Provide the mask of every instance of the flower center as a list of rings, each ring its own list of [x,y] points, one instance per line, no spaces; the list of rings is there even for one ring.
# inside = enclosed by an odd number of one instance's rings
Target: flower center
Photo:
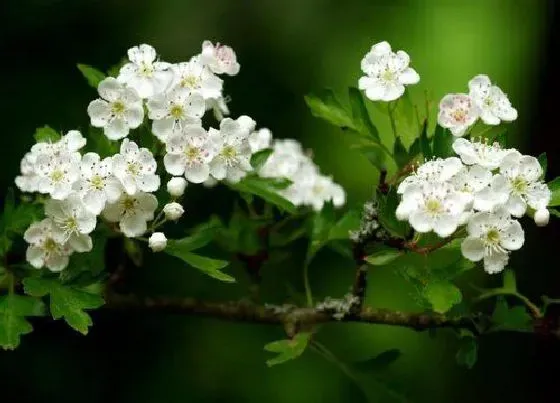
[[[93,188],[97,190],[102,190],[104,187],[104,178],[99,175],[95,175],[90,179],[90,183]]]
[[[433,215],[437,215],[443,211],[443,206],[441,202],[437,199],[430,199],[426,202],[425,207],[427,212]]]
[[[493,245],[497,245],[500,241],[500,234],[498,230],[496,229],[490,229],[486,234],[486,242],[489,244]]]
[[[457,122],[464,122],[466,118],[467,114],[465,110],[461,109],[457,109],[452,112],[452,118]]]
[[[200,159],[201,155],[201,151],[199,147],[188,146],[190,147],[186,148],[184,153],[188,161],[191,162]]]
[[[484,101],[484,105],[488,107],[491,107],[493,104],[493,100],[489,97],[487,97]]]
[[[125,214],[132,212],[135,210],[136,201],[135,199],[130,197],[127,197],[123,200],[122,200],[121,204]]]
[[[230,159],[234,159],[237,155],[237,151],[234,147],[230,145],[227,145],[222,149],[221,154],[224,158],[230,160]]]
[[[396,74],[392,71],[387,69],[381,74],[381,78],[385,81],[392,82],[390,81],[395,81],[396,77]]]
[[[58,249],[58,244],[51,238],[47,238],[44,243],[43,245],[43,249],[47,252],[56,252]]]
[[[180,83],[181,87],[187,88],[194,89],[199,87],[199,78],[193,75],[189,75],[184,77],[183,78]]]
[[[114,115],[120,115],[124,113],[126,108],[123,102],[121,101],[116,101],[112,103],[111,108]]]
[[[513,189],[513,191],[517,194],[525,194],[527,190],[528,184],[526,180],[522,177],[518,176],[511,181],[511,185]]]
[[[137,176],[138,175],[140,171],[140,167],[138,163],[134,162],[128,162],[127,165],[127,172],[132,175],[135,176]]]
[[[69,233],[76,232],[78,231],[78,225],[77,221],[75,217],[71,217],[64,221],[63,226],[64,230]]]
[[[62,181],[64,177],[64,172],[58,169],[57,169],[53,171],[50,176],[52,181],[53,182],[57,183]]]
[[[150,77],[153,75],[154,69],[152,65],[144,63],[143,62],[140,66],[138,71],[139,75],[146,77]]]
[[[170,113],[170,114],[173,118],[177,119],[181,119],[183,115],[183,108],[179,105],[175,105],[171,108]]]

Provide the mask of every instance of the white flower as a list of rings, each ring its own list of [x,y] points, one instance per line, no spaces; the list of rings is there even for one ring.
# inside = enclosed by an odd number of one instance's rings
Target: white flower
[[[480,117],[483,122],[489,125],[498,125],[502,121],[511,121],[516,120],[518,114],[516,109],[512,107],[507,95],[498,87],[492,84],[488,76],[480,74],[476,76],[468,82],[469,90],[469,94],[480,111]]]
[[[430,160],[419,166],[415,172],[404,179],[398,186],[397,191],[399,194],[403,194],[410,185],[417,184],[444,182],[446,182],[460,171],[464,167],[458,157],[449,157],[444,159],[440,158]]]
[[[45,212],[46,216],[52,219],[54,232],[59,232],[64,240],[74,250],[78,252],[89,252],[92,248],[92,239],[88,234],[94,230],[96,225],[96,215],[87,210],[83,204],[81,198],[77,193],[73,193],[66,199],[61,201],[52,199],[47,201],[45,205]]]
[[[138,191],[149,192],[154,192],[160,187],[160,177],[155,173],[157,167],[156,162],[151,152],[146,148],[139,148],[135,142],[124,139],[121,145],[120,153],[113,156],[113,173],[119,180],[127,193],[132,195]]]
[[[422,185],[415,184],[408,186],[402,200],[397,208],[396,215],[399,220],[408,220],[414,229],[418,232],[423,233],[433,231],[440,237],[446,237],[452,234],[457,228],[462,217],[461,216],[465,208],[465,202],[459,193],[455,191],[451,185],[447,183],[437,182],[439,183],[426,183]]]
[[[228,46],[217,43],[214,45],[209,41],[207,40],[203,42],[202,47],[201,60],[216,74],[221,74],[225,73],[231,76],[237,75],[241,67],[237,61],[235,52]]]
[[[486,188],[490,183],[492,179],[492,174],[489,170],[478,165],[474,165],[469,167],[464,167],[454,176],[450,180],[450,182],[463,199],[466,206],[472,206],[476,194]]]
[[[298,171],[301,165],[309,159],[304,153],[300,143],[292,139],[282,139],[280,140],[275,140],[273,147],[273,152],[259,171],[259,175],[263,177],[276,178],[292,178]]]
[[[173,77],[173,75],[170,69],[171,65],[168,63],[156,61],[156,51],[152,46],[144,44],[128,49],[128,56],[130,63],[125,64],[120,70],[118,77],[119,82],[127,84],[128,87],[135,89],[138,94],[141,98],[147,98],[160,93],[167,89]]]
[[[55,156],[49,153],[42,153],[37,156],[36,163],[36,167],[39,178],[37,184],[37,190],[42,193],[46,193],[50,194],[52,198],[60,200],[65,199],[72,192],[74,183],[79,179],[80,173],[80,157],[79,153],[63,153],[58,156]]]
[[[168,181],[167,184],[167,190],[170,195],[174,197],[179,197],[183,195],[186,187],[187,183],[185,179],[181,177],[174,177]]]
[[[70,255],[73,250],[66,244],[63,233],[54,230],[54,224],[49,217],[41,221],[31,224],[24,234],[25,241],[30,244],[26,252],[26,260],[34,267],[39,269],[45,266],[52,271],[57,272],[63,270],[68,264]]]
[[[545,208],[541,208],[543,209],[536,210],[534,214],[534,220],[537,226],[545,226],[548,224],[550,217],[550,212]]]
[[[516,217],[520,217],[526,213],[527,205],[536,210],[540,210],[545,209],[549,202],[551,197],[551,193],[547,186],[540,179],[542,172],[542,167],[535,157],[523,155],[515,151],[507,155],[502,161],[500,165],[500,174],[496,175],[500,185],[497,188],[496,193],[508,196],[505,208],[510,214]]]
[[[359,88],[365,91],[366,96],[371,100],[376,101],[376,100],[389,101],[395,100],[402,96],[405,90],[404,85],[415,84],[419,82],[420,78],[416,71],[409,67],[410,59],[407,53],[403,51],[392,52],[391,47],[388,42],[381,42],[374,45],[361,61],[361,67],[366,76],[359,78]]]
[[[156,197],[149,193],[139,192],[133,195],[123,193],[118,201],[114,203],[108,204],[102,213],[105,218],[111,222],[119,222],[119,227],[126,237],[135,237],[140,236],[146,232],[147,228],[147,222],[153,220],[155,211],[158,203]]]
[[[152,130],[155,136],[164,142],[167,137],[175,130],[180,130],[184,124],[200,124],[200,120],[204,114],[205,110],[205,101],[201,94],[197,93],[192,93],[188,90],[181,87],[177,87],[171,91],[154,96],[147,103],[148,111],[148,117],[153,120]]]
[[[310,181],[307,193],[304,199],[304,204],[309,205],[316,211],[320,211],[326,202],[332,201],[334,206],[337,207],[344,205],[345,201],[345,192],[341,186],[333,182],[333,180],[329,177],[321,175],[315,175],[311,181]]]
[[[210,170],[209,164],[215,154],[209,141],[208,134],[201,126],[195,125],[186,125],[180,133],[174,133],[167,138],[166,149],[167,153],[164,157],[164,164],[167,172],[173,175],[184,175],[187,180],[193,183],[201,183],[208,179]]]
[[[165,214],[166,219],[173,221],[179,220],[184,213],[184,210],[182,206],[182,205],[176,202],[173,202],[166,204],[163,209],[163,213]]]
[[[153,252],[157,252],[162,251],[166,248],[167,244],[167,239],[164,233],[160,232],[154,232],[150,237],[148,241],[148,244],[150,248],[151,248]]]
[[[171,66],[174,73],[174,85],[188,90],[192,92],[196,92],[203,96],[204,100],[213,99],[217,100],[222,97],[222,91],[223,81],[212,73],[201,61],[199,57],[194,57],[188,62],[182,62]]]
[[[476,164],[491,170],[498,168],[504,157],[512,151],[511,149],[502,149],[499,143],[495,142],[493,144],[489,144],[485,141],[475,141],[462,138],[457,138],[452,145],[453,150],[460,156],[463,163],[467,165],[472,165]]]
[[[34,192],[38,191],[38,185],[39,177],[36,172],[36,161],[37,155],[31,152],[25,154],[20,163],[20,170],[21,174],[15,178],[15,183],[18,188],[23,192]]]
[[[212,109],[214,116],[217,121],[221,121],[224,117],[229,115],[230,113],[229,109],[226,103],[230,101],[228,97],[227,99],[221,96],[217,98],[210,98],[206,99],[206,110]]]
[[[468,128],[475,123],[479,116],[479,111],[470,96],[465,94],[456,93],[454,94],[447,94],[439,103],[438,124],[442,127],[450,129],[450,130],[453,135],[458,137],[463,136]]]
[[[272,139],[272,134],[270,130],[266,128],[261,128],[261,129],[254,131],[250,134],[248,138],[249,144],[251,148],[252,154],[262,150],[270,147]]]
[[[467,227],[468,237],[463,240],[461,247],[463,256],[472,261],[477,261],[484,260],[484,270],[491,274],[501,272],[508,263],[509,255],[509,251],[520,249],[524,242],[524,233],[522,228],[518,221],[510,218],[509,214],[505,211],[500,210],[494,213],[484,212],[475,213],[469,221]]]
[[[103,210],[107,202],[114,203],[120,196],[122,192],[122,187],[120,181],[112,174],[113,166],[113,161],[111,157],[107,157],[102,160],[98,154],[94,153],[87,153],[82,157],[81,166],[81,177],[78,188],[85,206],[89,211],[97,215]]]
[[[130,129],[134,129],[138,127],[142,124],[144,117],[144,112],[142,101],[134,89],[126,87],[114,78],[108,77],[101,82],[98,87],[98,91],[101,98],[90,102],[87,111],[90,117],[92,126],[103,128],[106,136],[112,140],[118,140],[127,136]]]
[[[246,116],[242,116],[235,120],[228,118],[223,119],[220,123],[220,130],[211,129],[209,133],[209,137],[212,144],[216,151],[216,154],[210,164],[210,173],[214,178],[219,180],[226,179],[231,182],[237,182],[247,174],[252,168],[250,163],[251,151],[248,140],[249,133],[254,129],[255,123],[252,119]]]

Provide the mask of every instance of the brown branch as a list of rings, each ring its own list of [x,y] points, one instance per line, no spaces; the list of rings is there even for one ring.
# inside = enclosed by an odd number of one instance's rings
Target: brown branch
[[[335,314],[312,308],[289,306],[263,306],[244,301],[216,302],[203,301],[192,298],[142,297],[131,295],[117,295],[113,294],[108,297],[106,307],[117,310],[190,315],[215,318],[230,321],[299,326],[319,324],[333,322],[352,322],[406,327],[416,330],[423,330],[431,328],[465,328],[478,333],[475,323],[475,318],[466,316],[450,317],[441,314],[413,313],[366,307],[355,313],[349,313],[339,319],[335,318]]]

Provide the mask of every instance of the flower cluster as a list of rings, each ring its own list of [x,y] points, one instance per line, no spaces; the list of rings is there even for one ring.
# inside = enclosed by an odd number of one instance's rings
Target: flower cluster
[[[405,85],[415,84],[419,82],[420,78],[418,74],[413,68],[409,67],[410,59],[409,55],[405,52],[401,50],[393,52],[389,43],[384,41],[373,45],[371,49],[364,57],[361,62],[361,69],[366,75],[360,78],[359,83],[359,89],[364,90],[367,97],[371,100],[392,101],[397,99],[403,95],[405,90]]]
[[[261,177],[270,178],[286,178],[291,182],[286,188],[279,190],[280,194],[297,206],[309,206],[317,211],[321,210],[326,202],[332,202],[336,208],[344,205],[346,197],[344,190],[341,186],[333,182],[332,178],[321,174],[318,167],[313,162],[310,156],[306,155],[300,143],[292,139],[276,139],[272,146],[272,153],[258,173]],[[260,132],[254,137],[268,137],[267,133]]]
[[[241,68],[231,47],[204,41],[201,53],[187,61],[174,64],[160,61],[154,47],[144,44],[128,49],[128,62],[121,67],[118,76],[105,78],[98,85],[99,98],[90,102],[87,110],[92,126],[102,128],[105,136],[112,141],[120,141],[120,152],[104,158],[93,152],[80,153],[87,140],[76,130],[70,131],[56,142],[40,142],[34,145],[21,161],[21,175],[14,180],[20,190],[48,195],[45,207],[46,219],[32,224],[24,235],[28,243],[27,260],[36,268],[46,267],[53,271],[60,271],[68,265],[69,257],[73,252],[86,252],[92,249],[91,233],[96,227],[98,216],[115,225],[126,237],[140,237],[148,231],[148,223],[154,219],[158,201],[154,193],[160,188],[161,180],[157,172],[158,165],[152,152],[128,138],[130,131],[144,125],[150,127],[153,134],[163,145],[163,167],[172,177],[166,187],[172,201],[166,204],[150,228],[149,246],[156,252],[166,247],[165,235],[154,230],[165,221],[177,221],[184,213],[182,205],[177,202],[184,192],[188,182],[211,185],[221,181],[236,183],[253,171],[251,155],[271,146],[272,136],[268,129],[255,130],[256,122],[246,115],[234,119],[223,116],[229,114],[223,92],[223,82],[219,75],[236,75]],[[345,195],[343,189],[321,174],[295,141],[277,141],[270,159],[258,174],[273,178],[286,178],[292,184],[279,192],[298,205],[308,205],[318,210],[330,199],[338,206],[344,203]],[[211,109],[219,122],[219,128],[204,129],[202,121],[205,112]]]
[[[407,220],[418,233],[434,231],[440,238],[462,233],[457,228],[465,226],[467,235],[462,244],[463,256],[472,261],[484,260],[484,269],[489,273],[499,273],[508,263],[509,252],[521,248],[524,242],[524,232],[518,220],[530,210],[537,225],[547,225],[549,217],[547,207],[552,193],[541,179],[543,172],[537,158],[521,154],[515,149],[503,149],[497,143],[491,144],[459,138],[453,144],[453,149],[459,157],[440,158],[425,162],[414,173],[403,180],[396,191],[403,196],[395,214],[399,220]]]
[[[497,125],[504,121],[509,122],[517,119],[517,110],[513,108],[506,94],[498,87],[492,83],[488,76],[480,74],[470,80],[468,84],[469,90],[469,94],[461,93],[457,93],[447,94],[440,102],[439,106],[438,121],[439,125],[450,130],[453,135],[458,137],[463,136],[472,125],[480,118],[482,122],[488,125]]]

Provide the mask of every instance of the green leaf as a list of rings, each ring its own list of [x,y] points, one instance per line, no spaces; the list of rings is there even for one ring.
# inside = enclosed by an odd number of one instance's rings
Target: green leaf
[[[542,153],[538,156],[539,165],[540,163],[542,170],[541,179],[544,179],[546,176],[548,164],[546,152]]]
[[[495,134],[493,138],[494,142],[497,142],[503,148],[507,148],[508,146],[508,142],[507,133],[508,135],[507,129],[504,128],[502,131],[498,131],[497,134]],[[490,139],[491,141],[490,137],[486,137]]]
[[[176,257],[182,260],[191,266],[201,271],[211,277],[224,282],[235,282],[235,278],[221,271],[224,268],[229,265],[229,262],[198,255],[190,252],[190,247],[193,245],[188,243],[182,245],[180,241],[169,240],[167,246],[164,251],[168,254]]]
[[[449,132],[449,130],[437,125],[435,131],[433,142],[433,154],[437,157],[446,158],[455,155],[452,146],[454,140],[454,136]]]
[[[551,199],[548,205],[552,207],[556,206],[560,206],[560,177],[556,177],[555,179],[547,183],[547,185],[549,188],[551,192]]]
[[[126,254],[132,262],[136,267],[142,267],[144,260],[144,253],[139,241],[132,238],[124,237],[124,250]]]
[[[82,285],[90,284],[98,280],[105,269],[105,250],[107,238],[98,234],[93,234],[93,247],[91,251],[87,253],[75,253],[70,257],[70,261],[68,267],[60,273],[60,278],[63,283],[70,283]]]
[[[460,338],[460,345],[459,349],[456,354],[456,362],[460,365],[470,369],[474,366],[477,360],[478,352],[478,344],[475,338],[469,336]]]
[[[513,270],[509,269],[508,269],[503,272],[503,290],[506,292],[514,294],[517,293],[517,290],[515,274]]]
[[[68,325],[84,335],[88,333],[89,328],[92,324],[91,317],[84,310],[98,308],[104,304],[103,298],[99,295],[87,292],[79,288],[62,284],[58,280],[35,277],[27,277],[23,281],[25,292],[30,295],[37,297],[50,296],[50,310],[54,320],[64,318]]]
[[[259,171],[266,162],[270,156],[273,152],[273,148],[267,148],[262,150],[261,150],[251,156],[251,161],[250,159],[251,166],[255,169],[253,170]]]
[[[333,91],[329,89],[325,89],[320,94],[314,95],[312,94],[305,96],[305,101],[310,109],[313,116],[320,118],[338,127],[358,130],[354,123],[351,115],[335,97]]]
[[[104,73],[91,66],[84,64],[77,64],[77,67],[85,78],[90,86],[97,89],[100,82],[106,78]]]
[[[47,142],[52,143],[57,141],[61,139],[61,136],[57,131],[46,125],[44,126],[36,129],[34,136],[34,138],[38,143],[41,142]]]
[[[264,346],[264,349],[269,352],[278,353],[278,355],[273,358],[266,361],[266,362],[269,367],[292,360],[300,356],[305,350],[311,338],[311,333],[307,332],[302,332],[297,334],[291,339],[280,340],[272,342]]]
[[[278,182],[272,179],[262,178],[255,176],[247,176],[239,182],[234,184],[230,184],[230,187],[240,192],[252,194],[259,197],[285,211],[289,213],[293,214],[298,210],[293,204],[278,193]]]
[[[399,197],[394,187],[392,187],[386,195],[378,193],[379,209],[379,220],[382,226],[395,236],[405,238],[410,233],[410,227],[406,221],[398,221],[395,214],[399,201]]]
[[[403,252],[396,249],[391,248],[387,247],[379,247],[375,252],[368,256],[364,259],[370,264],[374,266],[383,266],[388,264],[403,254]]]
[[[331,227],[329,232],[328,239],[329,240],[349,239],[349,231],[355,230],[359,228],[361,220],[361,212],[358,210],[351,210],[346,213]]]
[[[426,159],[428,159],[432,158],[434,154],[430,145],[430,141],[427,134],[428,126],[428,122],[429,121],[425,120],[423,125],[419,139],[419,145],[420,151]]]
[[[318,212],[315,212],[311,218],[311,230],[310,243],[307,251],[306,262],[308,264],[316,254],[329,240],[330,232],[334,225],[335,221],[335,215],[332,203],[326,203],[322,210]]]
[[[29,316],[41,316],[44,312],[44,305],[41,300],[28,296],[22,296],[11,293],[0,297],[0,345],[3,349],[8,350],[14,349],[19,345],[21,336],[30,333],[33,329],[31,325],[25,318]]]
[[[41,217],[42,211],[42,206],[23,202],[16,206],[15,197],[13,188],[8,188],[4,203],[4,209],[0,219],[0,256],[2,256],[11,248],[13,235],[22,235],[32,222],[37,221]]]
[[[398,359],[399,359],[402,354],[401,350],[395,349],[392,349],[385,351],[370,359],[363,361],[358,362],[353,364],[353,367],[357,370],[363,372],[377,372],[385,370]]]
[[[419,130],[415,115],[415,108],[408,90],[406,90],[404,94],[396,101],[394,101],[395,105],[394,110],[392,114],[395,121],[395,125],[398,136],[402,139],[405,144],[410,144],[414,139],[418,137]],[[389,109],[392,104],[388,104]]]
[[[112,66],[107,70],[107,74],[108,76],[116,78],[119,74],[122,67],[129,62],[128,58],[124,57],[120,60],[120,62]]]
[[[207,245],[214,240],[217,236],[225,227],[218,216],[212,215],[208,221],[198,225],[191,230],[192,235],[191,236],[175,241],[181,243],[181,249],[188,251],[191,251],[199,249]]]
[[[373,166],[380,170],[388,170],[392,160],[392,156],[389,155],[386,150],[382,145],[375,143],[369,143],[367,144],[361,144],[351,147],[358,150],[368,159],[368,160]]]
[[[424,296],[428,302],[432,305],[434,311],[440,313],[444,313],[451,309],[452,306],[461,302],[462,300],[462,295],[460,290],[455,285],[448,281],[437,281],[428,283],[423,291]]]
[[[360,90],[356,88],[349,88],[349,96],[352,113],[352,118],[358,132],[372,137],[377,142],[381,142],[377,128],[373,125]]]
[[[409,155],[400,138],[401,137],[397,137],[394,144],[394,148],[393,153],[394,159],[398,167],[401,168],[403,167],[410,162],[411,157]]]
[[[505,298],[500,296],[496,301],[495,308],[491,318],[493,324],[491,330],[496,331],[503,330],[507,330],[523,332],[532,332],[532,319],[524,306],[515,306],[510,308]]]

